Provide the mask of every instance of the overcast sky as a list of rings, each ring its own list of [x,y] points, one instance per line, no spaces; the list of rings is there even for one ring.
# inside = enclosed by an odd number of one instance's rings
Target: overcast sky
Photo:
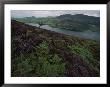
[[[52,10],[48,11],[50,10],[38,11],[32,10],[34,11],[30,10],[32,11],[28,10],[27,11],[25,10],[12,10],[11,13],[11,17],[16,17],[14,18],[19,17],[31,17],[29,16],[41,17],[54,16],[58,16],[64,14],[73,14],[71,15],[78,14],[83,14],[91,16],[100,17],[100,11],[98,10]]]

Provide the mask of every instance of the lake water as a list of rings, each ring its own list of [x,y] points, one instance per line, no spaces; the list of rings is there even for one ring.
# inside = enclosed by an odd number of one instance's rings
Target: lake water
[[[98,32],[93,32],[89,31],[81,32],[72,31],[63,29],[55,28],[53,28],[48,25],[42,25],[40,28],[48,30],[53,31],[64,34],[68,35],[75,36],[86,39],[90,39],[99,41],[100,39],[100,33]],[[30,25],[38,27],[40,26],[38,24],[28,23],[28,25]]]

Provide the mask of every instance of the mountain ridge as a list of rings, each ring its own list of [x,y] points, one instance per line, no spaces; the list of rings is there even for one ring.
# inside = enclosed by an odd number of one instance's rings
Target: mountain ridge
[[[26,23],[37,23],[41,22],[45,25],[48,25],[52,27],[57,28],[65,29],[75,31],[81,31],[81,32],[89,30],[95,32],[99,32],[100,30],[100,17],[89,16],[87,15],[79,14],[73,15],[69,14],[65,14],[63,15],[62,15],[54,17],[47,17],[37,18],[33,16],[31,17],[17,18],[13,18],[16,20]]]

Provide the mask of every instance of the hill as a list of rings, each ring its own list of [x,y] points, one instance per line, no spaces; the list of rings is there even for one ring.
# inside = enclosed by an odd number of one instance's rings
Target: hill
[[[89,30],[95,32],[99,32],[100,30],[100,17],[89,16],[87,15],[79,14],[73,15],[69,14],[66,14],[62,15],[54,17],[47,17],[37,18],[33,16],[31,17],[17,18],[14,19],[25,23],[38,23],[38,25],[40,21],[41,22],[46,25],[50,25],[51,27],[65,29],[75,31],[80,31],[84,32],[82,31],[87,31]]]
[[[11,76],[14,77],[38,77],[95,77],[100,76],[100,46],[99,42],[91,40],[86,40],[75,37],[70,36],[54,32],[36,27],[31,26],[24,23],[13,20],[11,20]]]

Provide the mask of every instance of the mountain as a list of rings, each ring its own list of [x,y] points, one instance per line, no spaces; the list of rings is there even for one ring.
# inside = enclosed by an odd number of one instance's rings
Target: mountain
[[[100,42],[95,41],[91,40],[86,40],[75,37],[62,34],[47,30],[25,24],[26,23],[19,22],[15,20],[11,20],[11,76],[14,77],[99,77],[100,75]]]
[[[82,14],[70,15],[72,14],[64,14],[66,15],[61,15],[57,17],[58,19],[63,20],[72,20],[74,23],[74,21],[85,22],[89,24],[98,25],[100,25],[100,18],[98,17],[90,16]]]
[[[16,20],[27,23],[39,23],[39,21],[46,25],[50,25],[51,27],[65,29],[73,31],[80,31],[78,32],[89,31],[87,30],[94,32],[100,32],[100,17],[88,16],[89,15],[78,14],[74,15],[68,14],[63,14],[65,15],[61,15],[56,17],[44,17],[40,18],[32,17],[16,18],[14,19]]]

